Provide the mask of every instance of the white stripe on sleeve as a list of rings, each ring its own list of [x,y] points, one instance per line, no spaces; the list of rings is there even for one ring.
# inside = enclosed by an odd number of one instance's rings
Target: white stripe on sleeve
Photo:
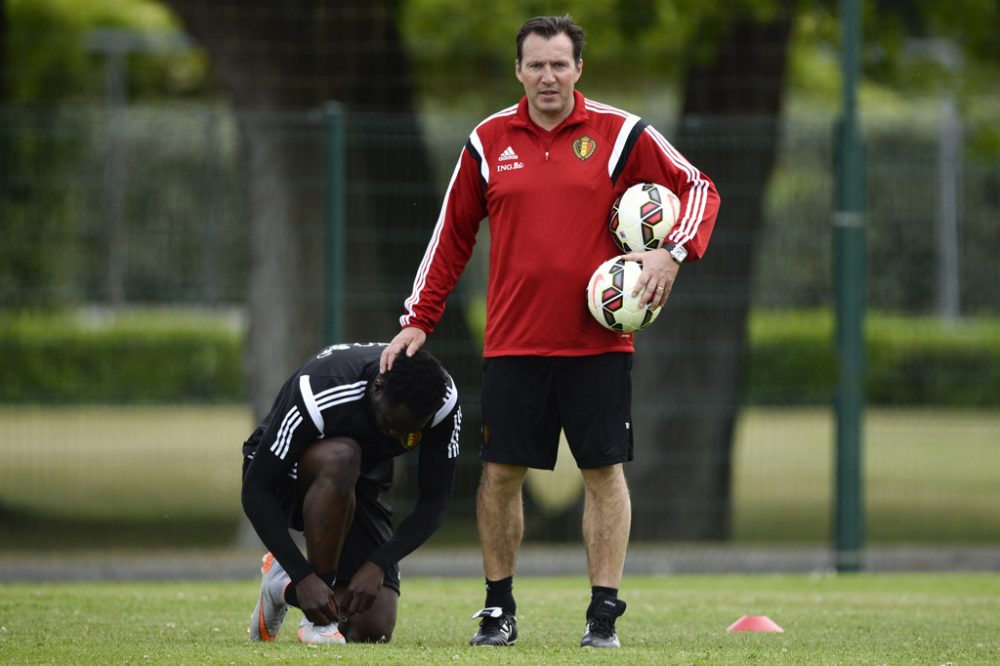
[[[487,184],[489,183],[490,169],[481,140],[477,132],[474,130],[470,136],[470,141],[478,154],[480,158],[480,175]]]
[[[299,377],[299,387],[305,406],[314,425],[319,433],[320,438],[324,437],[325,423],[311,387],[310,378],[307,374]]]
[[[337,405],[360,400],[364,398],[367,381],[362,380],[352,384],[335,387],[321,392],[316,395],[317,403],[320,410],[324,410],[330,407]]]
[[[627,114],[624,123],[620,129],[607,165],[609,177],[612,177],[620,159],[626,143],[629,136],[635,126],[641,119],[640,117],[632,114]]]
[[[299,412],[298,408],[293,406],[286,414],[279,429],[275,442],[271,445],[270,449],[279,459],[284,459],[290,448],[292,437],[296,428],[300,425],[303,420]]]
[[[669,237],[675,242],[682,245],[696,235],[697,229],[703,219],[707,203],[707,196],[709,188],[708,181],[704,178],[699,170],[692,165],[674,148],[670,142],[651,126],[647,126],[644,131],[648,132],[650,136],[671,162],[687,175],[688,182],[692,183],[689,193],[688,205],[684,215],[671,232]]]
[[[438,425],[450,412],[458,400],[458,391],[453,381],[449,376],[449,386],[447,387],[444,401],[441,407],[435,414],[431,422],[431,427]]]

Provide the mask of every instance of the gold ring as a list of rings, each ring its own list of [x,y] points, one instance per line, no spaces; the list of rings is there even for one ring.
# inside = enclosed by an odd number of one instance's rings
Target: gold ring
[[[658,292],[664,292],[665,290],[665,288],[661,286],[662,287],[657,287],[656,290]]]

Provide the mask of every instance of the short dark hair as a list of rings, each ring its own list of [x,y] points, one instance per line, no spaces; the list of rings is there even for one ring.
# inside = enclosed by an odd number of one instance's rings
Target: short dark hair
[[[566,34],[570,39],[573,45],[574,61],[579,62],[582,57],[582,53],[585,46],[585,38],[583,29],[575,23],[570,15],[563,16],[541,16],[530,19],[522,25],[516,36],[516,53],[518,62],[522,60],[524,39],[530,34],[537,34],[549,40],[559,34]]]
[[[421,349],[412,356],[408,356],[404,353],[398,355],[393,362],[392,369],[383,375],[383,389],[385,398],[391,406],[407,405],[417,417],[432,416],[444,403],[448,383],[447,374],[439,361],[430,353]]]

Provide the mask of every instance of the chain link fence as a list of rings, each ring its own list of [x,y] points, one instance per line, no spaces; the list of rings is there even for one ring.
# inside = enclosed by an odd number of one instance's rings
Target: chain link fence
[[[246,193],[235,116],[222,107],[127,107],[119,108],[0,109],[0,330],[13,331],[25,317],[59,317],[95,337],[127,320],[149,329],[214,330],[241,346],[246,327],[245,305],[254,259],[249,254]],[[221,387],[213,405],[148,404],[139,381],[105,404],[89,399],[8,398],[0,407],[0,548],[86,546],[114,543],[145,546],[224,545],[240,538],[239,445],[253,426],[243,393]],[[891,316],[887,327],[917,332],[932,327],[947,345],[961,347],[972,328],[995,331],[1000,305],[1000,268],[992,250],[1000,245],[1000,165],[961,150],[966,136],[937,114],[903,123],[874,115],[864,119],[868,164],[868,299],[871,317]],[[876,404],[867,412],[865,474],[869,537],[876,543],[996,543],[1000,530],[1000,405],[987,398],[956,407],[924,397]],[[829,537],[833,451],[832,395],[786,378],[802,376],[804,382],[826,371],[821,364],[783,338],[784,358],[806,365],[800,375],[760,376],[779,362],[772,355],[749,367],[747,397],[735,429],[731,469],[732,536],[737,542],[822,543]],[[812,116],[787,118],[778,129],[778,165],[769,185],[761,237],[747,238],[726,230],[725,198],[714,242],[737,243],[752,254],[750,358],[772,338],[812,327],[831,345],[832,118]],[[386,251],[412,259],[388,266],[383,281],[372,285],[349,281],[344,312],[383,312],[371,335],[388,339],[434,220],[413,220],[412,229],[389,233],[375,225],[354,226],[348,216],[349,262]],[[374,161],[396,159],[402,144],[426,146],[434,189],[420,195],[441,197],[462,144],[478,118],[438,114],[421,118],[422,136],[393,129],[392,117],[349,117],[347,149]],[[478,477],[478,432],[466,429],[452,517],[436,542],[475,544],[474,492]],[[557,513],[580,498],[578,476],[565,450],[555,473],[529,476],[529,513]],[[448,306],[473,333],[481,323],[488,231],[485,224],[476,252]],[[273,121],[306,145],[326,141],[324,115],[317,113]],[[407,184],[359,181],[348,164],[346,197],[399,196]],[[973,395],[989,395],[995,357],[986,356],[958,379]],[[460,372],[475,377],[480,360],[475,337],[434,342],[456,348]],[[929,369],[888,373],[886,393],[901,395]],[[722,128],[714,141],[774,141],[775,137],[747,135],[745,127]],[[400,460],[397,515],[410,503],[409,463]],[[40,355],[38,372],[56,376],[71,372],[58,354]],[[478,423],[478,385],[461,387],[469,423]],[[635,521],[655,520],[655,497],[637,497]],[[0,362],[10,367],[26,349],[3,338]],[[27,338],[42,341],[58,324],[41,323]],[[301,188],[323,187],[323,173],[302,181]],[[669,137],[674,129],[669,121],[650,118]],[[717,293],[720,307],[743,294]],[[183,364],[189,353],[178,351],[168,364]]]

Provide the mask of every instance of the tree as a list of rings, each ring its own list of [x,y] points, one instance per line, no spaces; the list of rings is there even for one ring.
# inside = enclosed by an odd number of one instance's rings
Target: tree
[[[9,76],[8,53],[8,38],[9,34],[7,14],[6,0],[0,0],[0,105],[6,104],[8,100],[8,82]]]
[[[634,535],[639,538],[716,539],[729,537],[731,448],[742,383],[747,318],[755,241],[761,232],[765,194],[775,160],[793,14],[788,1],[763,18],[747,12],[715,18],[708,32],[720,35],[713,53],[695,59],[685,75],[683,117],[676,143],[690,161],[712,177],[723,198],[717,230],[704,261],[683,267],[665,316],[639,338],[640,354],[651,362],[636,363],[636,396],[655,396],[663,408],[639,410],[637,420],[637,458],[663,463],[630,467],[629,476],[634,497],[653,499],[647,509],[660,518],[635,522]]]
[[[432,225],[437,202],[429,182],[430,171],[416,122],[414,94],[408,63],[397,27],[399,8],[398,1],[362,2],[327,0],[296,0],[278,4],[263,0],[236,3],[224,0],[167,0],[187,29],[207,50],[220,86],[235,112],[247,189],[248,232],[250,237],[249,363],[252,404],[258,417],[269,408],[268,400],[290,370],[323,342],[325,257],[324,252],[324,144],[321,123],[306,120],[332,100],[341,101],[355,130],[360,123],[368,133],[401,136],[393,161],[372,159],[361,145],[348,144],[347,161],[351,182],[382,184],[380,191],[365,188],[348,198],[347,271],[348,278],[401,296],[412,275],[400,267],[415,267],[419,259],[397,244],[368,242],[367,230],[379,230],[377,238],[394,238],[401,230]],[[394,309],[355,303],[345,333],[348,338],[379,339],[394,330]]]
[[[706,38],[689,46],[688,68],[684,76],[682,121],[675,142],[689,159],[716,180],[723,199],[719,225],[705,261],[681,269],[678,285],[664,316],[640,338],[636,376],[636,396],[662,396],[661,408],[638,411],[637,458],[661,463],[629,467],[631,491],[657,519],[634,522],[634,535],[639,538],[722,539],[730,536],[732,443],[743,375],[752,264],[764,217],[764,202],[777,151],[783,98],[787,95],[792,33],[796,20],[806,16],[832,30],[825,35],[828,46],[837,49],[833,2],[809,6],[790,0],[748,2],[721,12],[706,11],[694,33]],[[976,61],[968,76],[996,69],[996,40],[989,28],[1000,9],[996,3],[967,0],[959,6],[886,0],[866,6],[866,43],[882,45],[870,51],[864,67],[869,82],[899,89],[955,85],[952,71],[920,76],[920,67],[906,66],[905,45],[909,36],[965,34],[964,52]]]

